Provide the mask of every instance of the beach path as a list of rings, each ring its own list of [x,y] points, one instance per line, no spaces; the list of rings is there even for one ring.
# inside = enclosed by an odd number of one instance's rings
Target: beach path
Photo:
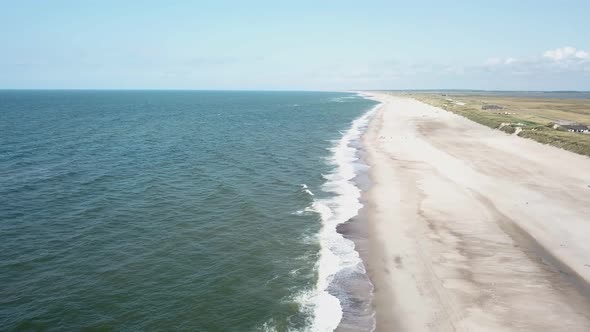
[[[371,169],[372,187],[368,193],[369,243],[367,269],[375,287],[377,331],[590,331],[590,307],[587,290],[590,283],[590,158],[490,129],[459,116],[411,99],[383,94],[372,94],[382,104],[371,121],[364,140]]]

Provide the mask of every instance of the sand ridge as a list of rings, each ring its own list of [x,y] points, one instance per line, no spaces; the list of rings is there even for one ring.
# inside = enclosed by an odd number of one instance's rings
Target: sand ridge
[[[382,102],[364,137],[373,185],[368,193],[369,243],[367,270],[375,287],[375,305],[378,331],[560,331],[590,331],[590,303],[583,293],[590,281],[590,158],[489,129],[459,116],[414,100],[382,94],[372,94],[371,97]]]

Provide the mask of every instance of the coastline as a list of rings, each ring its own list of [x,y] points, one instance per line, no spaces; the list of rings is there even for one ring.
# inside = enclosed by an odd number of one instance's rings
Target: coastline
[[[371,107],[359,117],[353,120],[347,130],[342,132],[341,138],[334,141],[329,150],[333,153],[326,162],[334,168],[322,177],[327,180],[322,186],[322,192],[333,194],[326,198],[314,198],[312,205],[307,210],[320,214],[322,227],[318,236],[321,248],[317,264],[318,278],[315,293],[305,302],[314,301],[314,319],[311,323],[311,331],[351,331],[366,330],[374,327],[374,317],[371,306],[372,285],[368,279],[365,267],[353,237],[357,232],[346,230],[357,227],[354,221],[358,219],[358,215],[363,206],[361,185],[356,181],[362,169],[367,167],[358,156],[363,134],[377,108]]]
[[[374,288],[373,305],[376,312],[376,331],[423,331],[472,330],[484,331],[562,329],[581,331],[590,329],[590,302],[584,293],[590,280],[590,267],[585,259],[590,253],[590,225],[584,224],[590,212],[588,196],[590,189],[590,159],[572,153],[489,129],[459,116],[414,100],[381,94],[362,94],[381,103],[362,139],[370,168],[371,188],[366,192],[367,236],[366,247],[360,251]]]

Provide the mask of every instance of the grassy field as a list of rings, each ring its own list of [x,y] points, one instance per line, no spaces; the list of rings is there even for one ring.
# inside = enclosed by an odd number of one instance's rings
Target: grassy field
[[[548,144],[590,157],[590,135],[565,131],[561,128],[553,129],[553,123],[574,122],[590,126],[590,99],[563,99],[506,97],[502,96],[450,94],[432,93],[403,93],[406,95],[426,103],[463,116],[471,120],[495,129],[499,129],[509,134],[514,133],[519,128],[518,136],[532,139],[544,144]],[[483,110],[482,105],[496,105],[503,108],[496,110]]]

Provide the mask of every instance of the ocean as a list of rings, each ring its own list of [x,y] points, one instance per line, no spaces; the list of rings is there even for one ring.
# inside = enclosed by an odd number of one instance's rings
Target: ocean
[[[341,329],[371,330],[370,286],[354,244],[337,232],[337,226],[354,218],[362,206],[359,179],[367,168],[362,162],[359,138],[377,103],[353,93],[305,92],[163,91],[34,91],[3,90],[0,95],[0,330],[176,330],[199,331],[329,331],[342,322]]]

